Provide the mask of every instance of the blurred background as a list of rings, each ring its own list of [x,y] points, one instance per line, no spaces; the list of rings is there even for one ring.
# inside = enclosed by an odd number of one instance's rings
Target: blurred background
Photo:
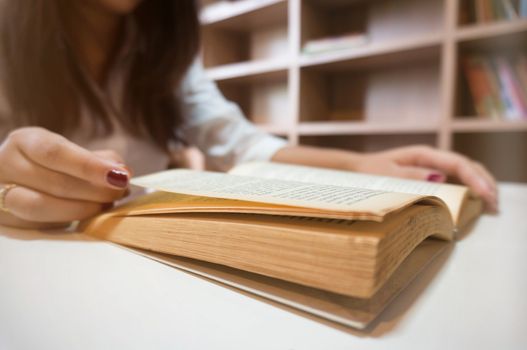
[[[527,0],[240,0],[236,1],[202,0],[201,19],[203,34],[203,55],[208,76],[215,81],[228,98],[238,103],[248,118],[262,129],[287,139],[290,143],[334,147],[359,151],[372,151],[416,143],[427,144],[465,154],[483,163],[502,181],[527,181]]]

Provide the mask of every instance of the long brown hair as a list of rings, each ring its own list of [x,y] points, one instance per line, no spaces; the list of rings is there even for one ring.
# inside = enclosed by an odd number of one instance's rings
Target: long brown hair
[[[86,106],[96,120],[94,124],[103,127],[98,129],[109,134],[112,130],[112,124],[102,102],[75,58],[64,23],[64,9],[74,1],[68,0],[2,0],[0,11],[0,66],[5,93],[18,126],[27,125],[40,126],[62,134],[67,134],[79,126],[81,106]],[[123,92],[123,113],[118,116],[123,127],[132,134],[150,137],[161,148],[166,149],[168,141],[177,139],[177,128],[183,121],[177,88],[199,50],[199,28],[197,16],[197,6],[194,0],[143,0],[131,15],[137,28],[134,44],[138,49],[131,51],[130,66]]]

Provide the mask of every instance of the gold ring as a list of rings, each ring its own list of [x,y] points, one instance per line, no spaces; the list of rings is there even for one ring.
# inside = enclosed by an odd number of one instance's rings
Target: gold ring
[[[5,199],[9,191],[16,187],[18,185],[14,184],[7,184],[0,188],[0,211],[3,212],[9,212],[9,210],[5,205]]]

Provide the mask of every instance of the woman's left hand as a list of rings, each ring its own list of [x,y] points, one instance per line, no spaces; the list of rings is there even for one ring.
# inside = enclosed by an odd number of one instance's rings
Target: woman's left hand
[[[361,154],[359,162],[355,159],[350,166],[350,170],[367,173],[392,176],[437,182],[444,182],[448,176],[455,178],[469,187],[475,193],[484,199],[488,211],[494,212],[498,211],[498,202],[496,181],[486,168],[481,164],[462,155],[453,152],[443,151],[427,146],[418,145],[398,148],[380,152]]]

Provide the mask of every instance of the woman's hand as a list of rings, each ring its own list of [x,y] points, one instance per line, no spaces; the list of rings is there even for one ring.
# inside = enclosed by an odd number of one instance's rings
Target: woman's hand
[[[19,128],[11,133],[0,146],[0,183],[17,185],[5,194],[4,203],[8,213],[3,212],[0,216],[0,224],[22,227],[33,227],[44,228],[87,218],[110,206],[112,202],[123,197],[128,186],[129,174],[119,156],[111,151],[91,152],[78,146],[59,135],[37,127]]]
[[[385,151],[361,155],[359,160],[355,159],[348,167],[354,171],[377,174],[437,182],[444,182],[448,176],[453,177],[469,187],[484,199],[488,210],[494,212],[498,209],[497,191],[496,182],[492,175],[479,163],[457,153],[438,150],[428,146],[408,146]]]

